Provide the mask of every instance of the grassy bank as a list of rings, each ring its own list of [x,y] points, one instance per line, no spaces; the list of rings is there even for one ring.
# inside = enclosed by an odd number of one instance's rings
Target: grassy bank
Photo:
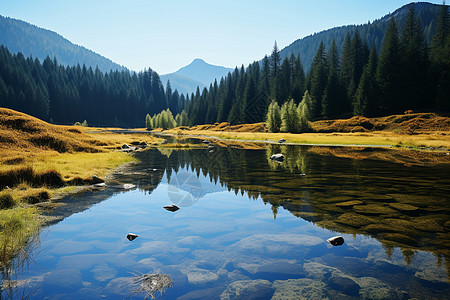
[[[80,189],[76,186],[93,184],[93,175],[103,179],[114,169],[126,163],[132,162],[136,159],[130,154],[118,150],[123,144],[142,143],[151,144],[159,142],[156,138],[145,134],[128,135],[115,133],[99,128],[87,128],[79,126],[58,126],[46,123],[36,118],[8,109],[0,108],[0,266],[5,267],[13,256],[22,250],[28,238],[38,231],[41,218],[38,204],[42,202],[49,202],[58,197]]]
[[[288,143],[318,145],[354,145],[391,146],[409,148],[433,148],[450,149],[450,118],[429,113],[419,114],[397,115],[379,118],[354,117],[350,119],[340,120],[330,120],[311,122],[312,132],[299,134],[285,133],[269,133],[263,123],[234,125],[230,126],[227,122],[208,125],[200,125],[189,128],[181,127],[164,131],[165,132],[180,135],[200,136],[231,140],[275,142],[282,138],[286,139]]]

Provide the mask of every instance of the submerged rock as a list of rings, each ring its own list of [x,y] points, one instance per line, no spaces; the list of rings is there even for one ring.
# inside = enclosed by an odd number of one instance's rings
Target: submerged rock
[[[343,244],[344,244],[344,238],[341,236],[337,236],[327,239],[327,243],[328,241],[331,245],[335,246],[339,246]]]
[[[127,239],[130,241],[132,241],[138,237],[140,237],[136,234],[132,233],[128,233],[127,235]]]
[[[280,153],[281,154],[275,154],[270,157],[270,159],[275,161],[282,162],[284,161],[284,155]]]
[[[163,208],[169,211],[174,212],[180,209],[179,208],[179,207],[175,205],[170,205],[168,206],[164,206]]]
[[[328,284],[332,289],[340,291],[347,295],[358,297],[359,293],[360,287],[354,280],[346,276],[343,276],[339,274],[335,273],[333,273],[333,274],[330,279],[329,278]]]
[[[260,279],[258,280],[248,280],[236,281],[230,284],[224,292],[220,296],[220,300],[237,299],[270,299],[273,294],[274,290],[271,281],[265,280]]]
[[[276,289],[274,294],[271,300],[294,299],[328,299],[328,295],[325,283],[316,280],[305,278],[300,279],[276,280],[273,285]]]

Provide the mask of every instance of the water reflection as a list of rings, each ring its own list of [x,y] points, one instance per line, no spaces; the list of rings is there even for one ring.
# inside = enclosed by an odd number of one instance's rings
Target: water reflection
[[[141,162],[121,170],[106,190],[69,197],[63,201],[67,203],[50,213],[60,219],[40,237],[45,250],[35,256],[37,265],[31,264],[29,272],[20,274],[19,279],[29,279],[27,290],[37,290],[34,297],[89,298],[105,297],[118,300],[133,293],[128,283],[134,274],[168,274],[174,283],[161,298],[170,299],[228,299],[254,297],[265,299],[335,298],[344,299],[367,298],[371,299],[445,298],[450,291],[448,280],[448,228],[450,172],[448,167],[408,167],[383,161],[362,161],[316,154],[311,148],[274,145],[263,149],[238,149],[215,144],[212,148],[188,150],[167,149],[163,150],[154,149],[137,154]],[[347,240],[342,246],[332,247],[325,240],[338,232]],[[191,201],[175,213],[164,210],[163,206],[187,200]],[[283,153],[286,159],[282,164],[274,163],[268,158],[275,153]],[[126,183],[137,184],[137,189],[127,191],[111,188]],[[126,237],[128,232],[138,233],[139,237],[131,242]],[[39,278],[39,284],[34,284],[30,278]]]
[[[362,234],[374,237],[381,241],[389,257],[395,247],[400,247],[405,259],[405,263],[409,263],[416,250],[425,250],[435,254],[439,264],[445,261],[448,271],[450,266],[449,262],[450,224],[449,218],[450,206],[450,170],[449,166],[431,167],[421,167],[407,166],[380,161],[363,161],[319,155],[311,152],[309,147],[269,145],[265,151],[255,150],[240,150],[229,147],[216,147],[213,154],[206,150],[176,151],[166,159],[165,167],[170,183],[172,175],[172,169],[176,173],[180,167],[187,167],[198,175],[210,176],[211,180],[235,192],[245,192],[253,199],[260,197],[264,202],[272,205],[272,209],[275,219],[280,206],[297,216],[324,228],[348,234]],[[271,154],[283,153],[286,161],[279,163],[269,159]],[[148,163],[153,164],[161,158],[149,153],[141,159],[156,160]]]

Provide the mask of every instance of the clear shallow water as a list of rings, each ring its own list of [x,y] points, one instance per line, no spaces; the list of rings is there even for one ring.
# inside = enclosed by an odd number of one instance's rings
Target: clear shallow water
[[[170,275],[175,283],[162,295],[155,293],[160,299],[247,299],[258,296],[264,299],[309,299],[313,298],[348,299],[366,298],[371,299],[443,299],[449,295],[448,270],[449,189],[450,179],[448,167],[406,167],[402,165],[375,161],[357,161],[313,154],[307,148],[270,146],[262,150],[216,149],[212,153],[204,149],[176,151],[152,150],[139,154],[142,163],[122,172],[107,190],[70,197],[50,214],[61,217],[61,221],[43,229],[40,235],[40,243],[32,254],[28,266],[17,272],[17,288],[2,291],[3,297],[21,298],[23,294],[38,299],[93,299],[105,297],[109,299],[144,298],[146,293],[133,294],[140,286],[130,284],[130,278],[137,275],[154,273]],[[325,239],[341,234],[347,242],[337,248],[329,245]],[[129,191],[116,190],[113,185],[135,182],[139,188]],[[266,158],[281,151],[287,158],[283,164],[274,163]],[[173,213],[161,208],[174,203],[182,207]],[[139,234],[138,238],[130,242],[125,238],[128,232]]]

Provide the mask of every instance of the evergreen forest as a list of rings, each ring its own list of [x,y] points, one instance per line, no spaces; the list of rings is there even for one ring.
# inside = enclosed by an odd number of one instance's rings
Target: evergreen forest
[[[450,112],[450,21],[447,5],[441,5],[432,37],[428,38],[414,7],[410,5],[401,27],[393,16],[389,21],[380,46],[376,40],[367,41],[357,29],[347,32],[341,47],[333,40],[328,48],[322,41],[317,48],[310,67],[307,73],[300,56],[293,54],[283,59],[276,42],[270,55],[258,62],[236,68],[225,77],[190,95],[182,95],[172,89],[169,81],[164,89],[158,74],[150,69],[137,73],[126,70],[103,72],[98,68],[83,66],[63,66],[54,58],[48,57],[42,61],[31,56],[27,58],[21,53],[13,54],[4,46],[0,46],[0,106],[10,108],[33,115],[47,121],[60,124],[72,124],[85,120],[93,126],[154,127],[162,124],[166,127],[222,122],[226,121],[232,124],[263,122],[267,120],[270,105],[284,107],[285,113],[280,108],[280,116],[288,116],[286,110],[304,111],[302,115],[297,116],[305,126],[295,127],[308,129],[307,120],[347,117],[354,115],[375,116],[402,113],[407,110]],[[308,99],[308,104],[300,105],[303,99]]]

